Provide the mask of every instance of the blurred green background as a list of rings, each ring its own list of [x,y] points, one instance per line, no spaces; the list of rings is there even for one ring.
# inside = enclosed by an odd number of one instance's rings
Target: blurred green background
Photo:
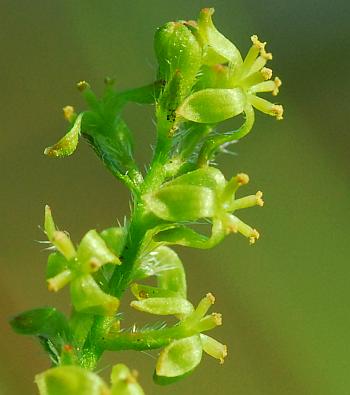
[[[36,394],[33,376],[48,367],[47,359],[34,341],[11,333],[7,321],[15,312],[51,303],[68,312],[67,294],[51,295],[46,290],[44,275],[46,254],[36,241],[44,238],[37,226],[42,223],[44,203],[49,203],[61,228],[68,229],[76,241],[87,229],[108,227],[128,213],[128,193],[104,169],[86,145],[82,143],[74,156],[65,160],[49,160],[42,155],[43,149],[64,133],[66,126],[60,110],[66,104],[82,105],[74,83],[85,78],[99,91],[103,89],[103,76],[115,76],[121,89],[152,81],[156,68],[152,46],[153,34],[157,26],[174,19],[194,19],[203,5],[216,7],[215,24],[245,53],[249,47],[251,34],[258,33],[275,55],[271,68],[283,79],[283,88],[278,100],[284,104],[286,113],[283,123],[258,115],[254,131],[235,148],[238,156],[226,156],[219,159],[227,176],[242,170],[251,176],[251,182],[244,192],[264,191],[266,204],[264,209],[247,210],[242,217],[261,231],[262,237],[253,248],[243,237],[231,236],[220,246],[209,252],[180,250],[188,271],[190,298],[195,301],[210,290],[217,296],[216,310],[223,313],[224,325],[216,331],[216,337],[229,345],[229,355],[223,368],[208,356],[191,377],[172,387],[155,387],[151,378],[155,362],[152,356],[142,353],[111,354],[101,363],[102,368],[121,360],[140,371],[140,379],[148,394],[168,394],[307,395],[350,395],[349,236],[350,205],[349,130],[347,119],[349,115],[350,7],[348,1],[312,1],[242,0],[238,1],[138,0],[60,0],[52,1],[0,0],[0,37],[1,191],[0,196],[1,246],[0,391],[1,395]],[[151,153],[150,145],[153,137],[152,108],[129,106],[125,115],[139,142],[137,156],[145,164]]]

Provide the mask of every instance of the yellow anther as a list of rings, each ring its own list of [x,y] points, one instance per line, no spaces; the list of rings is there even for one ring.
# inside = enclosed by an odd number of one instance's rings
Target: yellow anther
[[[272,75],[272,69],[264,67],[260,70],[260,71],[264,79],[267,80],[271,79]]]
[[[250,234],[249,240],[250,244],[254,244],[256,241],[257,240],[258,240],[260,236],[259,232],[255,229],[253,229],[251,235]]]
[[[283,118],[283,114],[284,110],[282,105],[273,105],[272,110],[272,114],[274,117],[275,115],[277,120],[282,120]]]
[[[212,304],[216,303],[215,302],[215,297],[212,293],[208,293],[206,296],[211,303]]]
[[[53,279],[49,279],[48,281],[47,279],[47,285],[48,291],[53,292],[58,292],[59,289],[57,285]]]
[[[249,176],[247,174],[243,173],[238,173],[236,177],[237,177],[237,181],[239,185],[246,185],[249,181]]]
[[[222,325],[222,315],[219,313],[212,313],[211,315],[213,318],[216,325],[218,326]]]
[[[262,42],[259,40],[257,35],[252,35],[251,38],[251,40],[254,46],[260,50],[263,50],[265,47],[266,46],[266,42]]]
[[[264,204],[264,202],[262,198],[263,194],[261,191],[258,191],[255,196],[256,196],[256,201],[257,205],[262,207]]]
[[[224,359],[227,355],[228,354],[227,347],[226,345],[223,346],[222,355],[220,359],[220,364],[222,365],[224,363]]]
[[[272,53],[268,52],[267,53],[264,47],[262,50],[261,48],[260,55],[261,57],[267,60],[272,60],[273,56]]]
[[[63,108],[63,113],[64,117],[67,121],[72,122],[74,120],[75,114],[74,107],[69,105],[68,105]]]
[[[84,81],[81,81],[77,83],[77,87],[79,91],[83,91],[91,86],[89,84],[87,81],[83,80]]]
[[[272,95],[275,96],[279,93],[279,88],[282,84],[282,81],[277,77],[276,76],[274,80],[275,84],[275,89],[272,91]]]

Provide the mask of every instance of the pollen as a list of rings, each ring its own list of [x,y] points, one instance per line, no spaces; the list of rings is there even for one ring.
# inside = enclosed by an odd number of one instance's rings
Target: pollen
[[[264,202],[262,198],[263,194],[261,191],[258,191],[255,196],[256,196],[256,203],[257,205],[262,207],[264,204]]]
[[[272,114],[277,117],[275,118],[278,120],[282,120],[283,118],[283,114],[284,110],[282,105],[273,105],[272,110]]]
[[[81,81],[77,83],[77,87],[79,91],[83,91],[91,86],[89,84],[87,81],[83,80],[84,81]]]
[[[243,173],[238,173],[236,177],[237,177],[237,181],[239,185],[244,185],[248,184],[249,180],[249,176],[247,174]]]
[[[251,40],[253,44],[257,49],[261,50],[265,49],[266,43],[267,42],[262,42],[259,40],[257,35],[252,35],[251,38]]]
[[[275,96],[279,93],[279,88],[282,84],[282,82],[279,77],[275,77],[274,81],[275,83],[275,88],[272,92],[272,95]]]
[[[265,80],[268,80],[272,78],[272,69],[264,67],[260,70],[260,71],[262,75]]]
[[[59,289],[54,281],[51,280],[53,279],[49,279],[48,281],[47,279],[47,286],[49,291],[52,292],[58,292]]]
[[[225,345],[223,346],[222,355],[220,359],[220,363],[221,365],[224,364],[224,360],[227,355],[228,355],[227,346]]]
[[[256,241],[257,240],[258,240],[260,236],[259,232],[255,229],[253,229],[251,234],[249,238],[249,241],[251,245],[255,243]]]
[[[64,117],[68,122],[72,122],[74,119],[75,111],[73,106],[68,105],[63,108],[63,113]]]
[[[212,293],[208,293],[207,295],[206,293],[206,298],[208,298],[208,299],[211,303],[212,304],[216,303],[215,302],[215,297]]]
[[[219,313],[212,313],[211,316],[213,317],[214,321],[217,326],[221,326],[222,324],[222,315]]]

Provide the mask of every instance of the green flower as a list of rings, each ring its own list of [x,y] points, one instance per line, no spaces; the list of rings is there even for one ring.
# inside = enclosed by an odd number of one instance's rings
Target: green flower
[[[196,87],[196,92],[186,98],[177,110],[177,115],[187,120],[199,123],[216,123],[243,113],[246,117],[245,135],[251,128],[254,121],[253,107],[279,120],[283,119],[283,107],[257,96],[258,93],[270,92],[276,97],[282,81],[277,77],[272,81],[272,70],[265,67],[267,61],[272,59],[272,54],[265,51],[266,43],[259,41],[256,35],[250,37],[253,43],[244,60],[235,46],[216,29],[211,18],[215,10],[206,8],[201,11],[198,23],[198,33],[201,38],[204,52],[204,64],[201,70]]]

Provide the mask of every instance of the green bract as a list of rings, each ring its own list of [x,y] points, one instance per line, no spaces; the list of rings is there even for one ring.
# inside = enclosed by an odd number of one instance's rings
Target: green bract
[[[110,387],[94,371],[104,351],[160,349],[153,380],[160,384],[169,384],[188,376],[201,362],[203,351],[222,363],[227,354],[227,347],[206,333],[222,324],[221,314],[208,312],[216,300],[210,292],[196,304],[188,299],[185,269],[180,257],[168,246],[179,245],[202,249],[213,248],[231,233],[241,233],[253,244],[260,234],[238,217],[238,210],[263,205],[262,192],[242,197],[237,196],[239,188],[247,184],[250,178],[243,172],[227,179],[213,161],[218,153],[227,151],[227,145],[245,136],[254,127],[254,108],[282,120],[283,108],[256,95],[268,92],[277,95],[281,82],[277,77],[272,81],[272,71],[264,66],[273,57],[255,35],[251,37],[252,45],[244,59],[234,44],[215,27],[212,20],[213,8],[205,8],[200,12],[198,21],[171,21],[156,30],[154,46],[159,67],[155,81],[145,86],[119,92],[110,78],[105,78],[105,89],[101,97],[97,97],[86,80],[76,84],[89,108],[79,113],[71,106],[63,107],[64,117],[70,124],[68,133],[55,144],[44,151],[49,157],[64,157],[74,153],[80,136],[84,138],[111,173],[129,188],[132,196],[130,217],[121,225],[112,223],[104,230],[89,229],[76,246],[67,232],[58,229],[48,205],[45,209],[44,229],[49,244],[46,277],[49,290],[56,292],[69,285],[72,309],[71,315],[67,317],[52,307],[33,309],[16,316],[10,321],[15,332],[36,337],[50,357],[53,367],[35,377],[41,395],[145,395],[136,379],[137,374],[122,364],[113,366]],[[153,104],[155,108],[156,142],[150,166],[143,173],[134,158],[134,140],[132,132],[123,118],[123,110],[130,102],[146,105]],[[141,314],[149,314],[151,321],[140,328],[135,324],[128,328],[124,320],[125,306],[119,302],[129,287],[135,298],[130,305]],[[242,125],[236,130],[220,133],[217,128],[218,124],[233,117],[243,118]],[[155,282],[151,285],[146,281],[155,276]],[[210,229],[202,232],[204,225]]]

